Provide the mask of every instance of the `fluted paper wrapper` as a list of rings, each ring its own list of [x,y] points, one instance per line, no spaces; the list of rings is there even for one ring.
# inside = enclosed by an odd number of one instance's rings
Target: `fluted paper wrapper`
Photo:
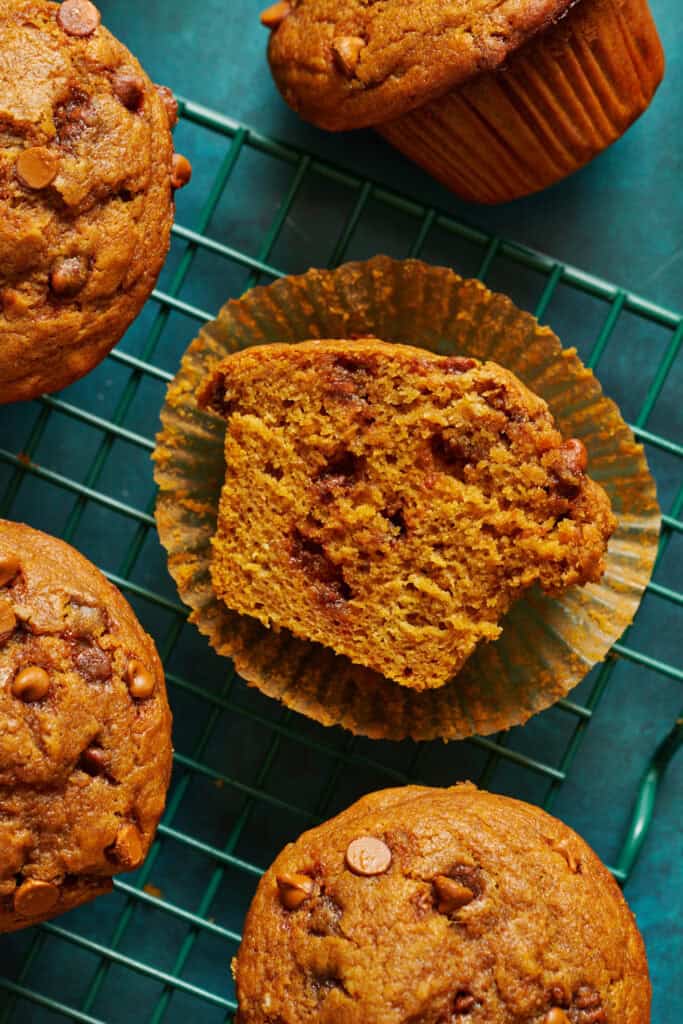
[[[604,396],[593,374],[584,367],[573,350],[563,350],[553,332],[477,281],[464,280],[448,269],[379,257],[363,263],[351,263],[331,272],[316,270],[250,291],[242,299],[229,302],[188,348],[177,375],[169,387],[155,457],[159,495],[156,512],[159,533],[181,597],[192,610],[191,619],[219,653],[231,657],[242,678],[285,705],[326,725],[339,724],[356,733],[378,738],[455,739],[518,725],[567,694],[608,651],[633,618],[652,571],[660,523],[655,487],[642,450],[613,402]],[[564,436],[581,437],[589,451],[589,474],[608,490],[619,525],[610,543],[604,580],[550,599],[534,588],[504,618],[502,635],[494,643],[481,644],[455,679],[438,689],[420,693],[401,686],[327,648],[231,611],[213,595],[210,573],[211,547],[224,473],[225,421],[197,407],[196,391],[223,357],[246,346],[321,338],[343,338],[370,334],[439,352],[493,360],[511,370],[548,403]]]

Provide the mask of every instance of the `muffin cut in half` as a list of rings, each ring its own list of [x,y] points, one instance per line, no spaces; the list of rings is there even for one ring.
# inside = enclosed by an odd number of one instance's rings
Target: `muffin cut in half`
[[[616,524],[605,491],[585,474],[587,454],[580,440],[563,441],[544,402],[501,366],[460,356],[440,356],[414,347],[365,338],[255,347],[227,357],[201,391],[199,402],[226,417],[226,473],[213,545],[212,578],[216,593],[231,609],[328,646],[406,686],[421,689],[441,686],[456,674],[480,641],[495,639],[501,632],[499,621],[514,600],[536,581],[548,592],[601,578],[607,541]]]

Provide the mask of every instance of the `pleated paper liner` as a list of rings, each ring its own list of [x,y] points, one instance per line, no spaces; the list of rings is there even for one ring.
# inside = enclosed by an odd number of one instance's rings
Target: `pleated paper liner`
[[[333,271],[314,271],[251,290],[240,300],[229,302],[188,348],[176,377],[169,387],[155,457],[159,497],[156,512],[158,527],[181,598],[192,608],[191,619],[219,653],[231,657],[243,679],[291,708],[326,725],[339,724],[356,733],[378,738],[453,739],[488,733],[519,724],[567,694],[607,652],[632,620],[652,571],[660,523],[655,487],[643,453],[613,402],[604,396],[593,374],[584,367],[573,350],[563,350],[555,335],[505,297],[450,271],[411,260],[400,263],[381,256],[364,263],[351,263]],[[552,600],[534,588],[510,610],[498,641],[480,646],[456,678],[442,688],[421,693],[405,688],[321,646],[233,612],[215,598],[210,580],[211,537],[215,531],[218,501],[224,477],[224,420],[197,407],[195,392],[225,355],[251,345],[366,334],[446,353],[492,359],[513,371],[548,403],[564,436],[579,436],[589,449],[589,473],[608,490],[619,526],[610,543],[605,576],[600,583],[572,589]]]

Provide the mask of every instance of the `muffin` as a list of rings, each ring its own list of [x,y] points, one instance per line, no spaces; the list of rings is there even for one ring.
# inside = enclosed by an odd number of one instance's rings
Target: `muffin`
[[[461,739],[477,733],[485,735],[520,724],[568,694],[607,653],[633,619],[650,578],[657,551],[661,518],[653,479],[643,450],[616,406],[572,348],[564,348],[551,329],[478,281],[464,279],[448,268],[379,256],[328,270],[313,269],[252,290],[224,305],[216,319],[205,324],[184,354],[161,411],[162,427],[153,456],[158,493],[155,514],[160,539],[168,555],[168,567],[193,622],[219,655],[230,659],[241,678],[268,696],[326,726],[340,725],[358,735],[395,740]],[[443,686],[422,690],[399,684],[324,644],[300,637],[284,627],[270,628],[255,616],[235,611],[216,595],[212,575],[221,496],[226,476],[226,419],[198,403],[218,400],[205,390],[220,364],[239,351],[272,344],[296,346],[312,339],[372,338],[420,347],[420,351],[498,363],[546,402],[562,437],[581,440],[590,456],[588,474],[606,491],[618,525],[605,554],[605,572],[600,581],[550,594],[531,586],[510,608],[497,641],[479,644],[454,679]]]
[[[23,525],[0,520],[0,826],[0,932],[13,931],[57,915],[111,889],[113,875],[139,867],[147,853],[164,806],[171,769],[171,722],[162,667],[151,638],[144,632],[127,602],[96,568],[69,545]]]
[[[238,1024],[575,1024],[650,1024],[650,988],[645,950],[633,916],[612,876],[584,841],[564,824],[533,806],[462,784],[446,790],[410,786],[373,793],[285,848],[261,880],[247,917],[241,948],[233,964],[239,1003]]]
[[[587,453],[581,440],[562,438],[545,403],[502,366],[461,356],[441,356],[410,346],[364,338],[254,347],[227,357],[200,393],[199,403],[227,417],[225,448],[226,473],[213,545],[212,578],[215,593],[230,609],[327,646],[401,684],[420,690],[441,686],[459,671],[480,642],[494,640],[501,634],[500,620],[519,595],[536,582],[549,594],[602,578],[607,542],[616,525],[605,491],[586,475]]]
[[[171,91],[155,87],[130,52],[101,25],[99,11],[87,0],[67,0],[60,5],[39,0],[0,0],[0,402],[23,400],[64,387],[96,366],[124,333],[152,291],[168,249],[174,208],[173,191],[189,179],[190,167],[185,158],[173,153],[171,130],[177,109]]]
[[[268,55],[275,80],[287,103],[317,126],[335,131],[372,126],[400,150],[461,197],[483,203],[502,202],[540,190],[576,171],[618,138],[648,106],[663,75],[664,57],[647,0],[463,0],[455,4],[432,0],[387,0],[379,5],[356,0],[285,0],[264,11],[262,22],[272,30]]]

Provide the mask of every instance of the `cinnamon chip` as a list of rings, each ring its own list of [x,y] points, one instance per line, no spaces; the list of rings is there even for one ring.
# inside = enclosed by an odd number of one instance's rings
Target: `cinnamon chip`
[[[391,850],[382,840],[369,836],[365,836],[354,840],[349,845],[346,852],[346,862],[351,871],[362,876],[373,876],[385,873],[390,866],[392,858]]]
[[[365,40],[360,37],[352,36],[343,36],[335,39],[332,44],[332,49],[335,62],[339,70],[347,77],[353,77],[360,58],[360,55],[366,44]]]
[[[28,879],[17,888],[14,895],[14,910],[23,917],[37,917],[47,913],[55,906],[59,898],[59,889],[51,883],[33,879]]]
[[[33,190],[40,190],[48,186],[56,177],[59,167],[59,159],[56,153],[45,147],[31,147],[22,151],[16,159],[16,172],[22,184]]]
[[[312,896],[315,890],[315,884],[310,876],[299,874],[283,874],[278,876],[276,880],[280,899],[284,907],[289,910],[295,910]]]
[[[192,167],[189,161],[182,154],[174,153],[172,161],[171,186],[174,190],[178,190],[188,184],[191,179],[192,173]]]
[[[86,37],[90,35],[99,27],[101,20],[100,12],[90,0],[64,0],[57,13],[57,21],[61,28],[69,35],[76,37]]]
[[[127,109],[136,113],[142,105],[145,91],[145,80],[133,70],[121,69],[116,72],[112,80],[112,87],[114,94]]]
[[[281,0],[273,4],[261,13],[260,20],[262,25],[271,30],[277,29],[282,22],[288,17],[292,10],[292,7],[288,0]]]

